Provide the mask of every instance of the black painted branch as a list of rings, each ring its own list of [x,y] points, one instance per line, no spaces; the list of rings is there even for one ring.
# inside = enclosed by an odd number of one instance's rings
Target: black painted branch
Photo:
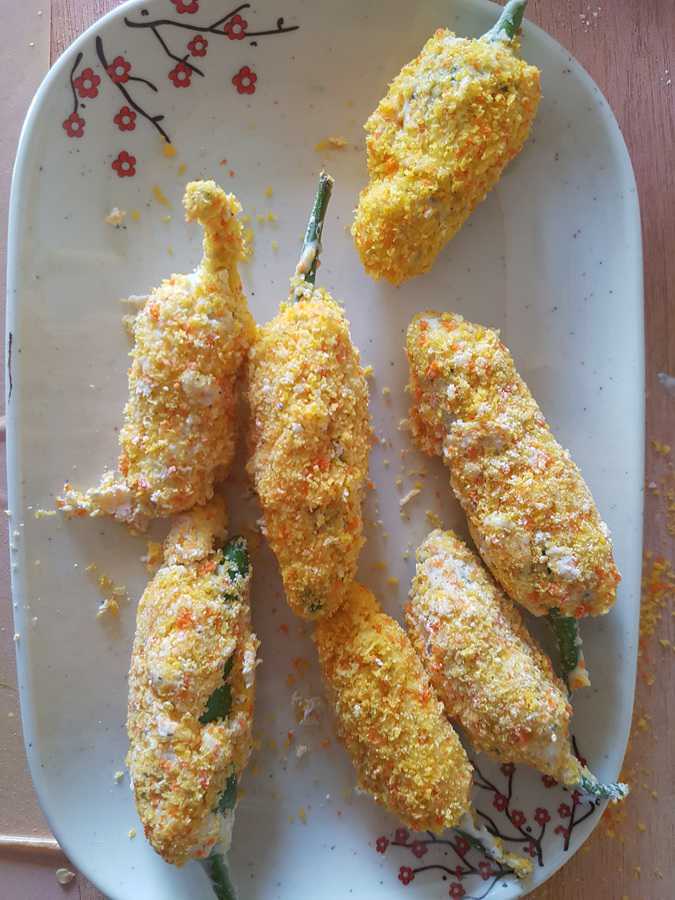
[[[165,117],[162,115],[156,116],[152,116],[136,103],[121,82],[115,82],[111,77],[110,79],[120,91],[131,107],[140,115],[152,124],[162,136],[168,144],[172,142],[168,134],[159,123]],[[97,55],[103,67],[107,72],[109,64],[105,56],[101,37],[97,36],[95,42]],[[145,82],[155,91],[158,89],[150,82]],[[138,80],[146,81],[143,79],[133,79]]]

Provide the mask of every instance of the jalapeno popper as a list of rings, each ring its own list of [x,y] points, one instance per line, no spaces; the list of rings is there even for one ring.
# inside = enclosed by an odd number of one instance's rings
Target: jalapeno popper
[[[173,275],[152,292],[134,320],[128,400],[119,439],[121,451],[117,471],[106,471],[97,487],[82,492],[67,484],[58,505],[69,515],[110,515],[141,531],[152,518],[174,515],[210,500],[216,482],[225,477],[233,456],[236,436],[236,387],[241,365],[254,334],[254,322],[248,310],[237,267],[246,254],[242,225],[237,217],[242,208],[236,199],[209,180],[187,184],[184,199],[187,221],[197,221],[204,227],[204,253],[200,266],[190,275]]]
[[[625,784],[601,785],[573,753],[569,731],[572,710],[563,684],[554,673],[551,662],[530,636],[516,607],[496,585],[475,554],[451,532],[436,530],[427,537],[417,552],[417,569],[406,610],[407,631],[448,715],[462,726],[476,750],[487,752],[503,762],[527,763],[562,783],[601,797],[619,801],[628,793]]]
[[[263,510],[263,530],[279,562],[287,600],[293,611],[304,618],[318,618],[338,609],[355,574],[359,552],[363,544],[362,506],[371,438],[367,384],[344,312],[325,289],[314,287],[324,217],[332,185],[331,178],[323,173],[290,294],[275,318],[259,329],[248,360],[248,395],[250,406],[250,458],[248,467]]]
[[[410,368],[411,425],[414,438],[425,453],[442,456],[449,469],[452,487],[467,516],[470,530],[484,561],[510,597],[538,616],[549,614],[561,645],[563,662],[572,687],[589,683],[574,623],[577,618],[607,613],[614,603],[619,576],[614,560],[610,534],[576,465],[554,437],[529,389],[517,372],[510,353],[493,330],[466,321],[459,315],[429,311],[415,316],[407,333],[407,351]]]
[[[340,609],[317,623],[314,637],[324,681],[335,706],[339,734],[354,764],[360,785],[379,802],[412,828],[437,832],[454,827],[474,842],[478,839],[484,850],[523,878],[531,871],[531,863],[504,851],[501,842],[475,826],[471,812],[472,767],[455,731],[445,717],[442,706],[407,636],[397,622],[383,612],[372,593],[355,582]]]
[[[164,564],[150,582],[139,604],[129,680],[128,730],[129,740],[128,764],[138,811],[148,841],[166,861],[180,866],[190,859],[203,859],[219,897],[227,897],[227,873],[222,859],[229,846],[237,794],[237,783],[251,753],[257,639],[251,631],[249,599],[251,571],[245,540],[236,537],[223,546],[227,522],[223,501],[216,496],[206,507],[197,508],[177,520],[164,545]]]
[[[540,100],[539,70],[518,58],[518,34],[527,0],[510,0],[494,28],[478,40],[460,38],[447,29],[438,29],[415,59],[403,68],[365,125],[369,184],[361,193],[351,231],[366,271],[374,278],[387,278],[393,285],[429,270],[441,249],[451,239],[499,179],[506,165],[523,149]]]

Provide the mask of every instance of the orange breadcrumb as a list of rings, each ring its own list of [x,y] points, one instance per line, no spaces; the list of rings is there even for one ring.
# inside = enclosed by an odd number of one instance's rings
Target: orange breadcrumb
[[[356,769],[360,785],[401,820],[414,829],[438,832],[455,825],[469,809],[472,768],[456,734],[447,720],[421,664],[401,627],[381,610],[373,594],[354,582],[341,609],[317,624],[315,638],[323,677],[335,704],[339,733]]]
[[[516,607],[498,588],[473,552],[455,534],[436,530],[427,537],[417,552],[417,568],[405,617],[409,635],[450,718],[460,723],[476,750],[487,752],[504,762],[526,763],[566,785],[577,785],[583,769],[572,750],[569,727],[572,711],[565,687],[553,670],[551,662],[530,636]]]
[[[264,532],[278,560],[289,605],[302,618],[318,618],[338,608],[355,575],[358,556],[364,541],[361,509],[367,470],[371,433],[368,409],[368,390],[357,349],[352,345],[348,322],[340,307],[324,289],[309,287],[295,275],[289,302],[283,303],[277,317],[259,329],[249,356],[248,395],[250,406],[250,457],[248,465],[263,510]]]
[[[197,271],[189,275],[174,275],[153,291],[133,322],[132,364],[129,373],[129,399],[125,408],[117,472],[106,471],[98,486],[82,493],[67,483],[58,504],[68,515],[111,515],[138,530],[144,530],[150,518],[171,516],[211,499],[215,482],[225,477],[235,451],[237,380],[243,360],[254,335],[254,322],[248,310],[236,266],[246,255],[238,201],[211,181],[188,183],[184,199],[187,221],[199,221],[204,228],[204,257]]]
[[[214,542],[222,543],[227,525],[223,500],[217,497],[207,506],[179,518],[165,541],[165,562],[148,586],[139,604],[129,680],[128,731],[130,745],[127,760],[138,810],[146,836],[156,851],[168,862],[180,865],[192,858],[203,858],[224,841],[224,821],[217,804],[230,777],[239,778],[252,749],[255,660],[258,641],[250,629],[250,572],[233,574],[218,552],[212,550]],[[202,721],[211,694],[223,688],[225,671],[232,701],[224,717],[213,716],[206,722]]]
[[[450,30],[439,29],[427,42],[418,56],[403,68],[390,85],[388,92],[365,124],[369,183],[361,193],[351,232],[366,270],[373,278],[385,278],[395,284],[429,270],[442,247],[454,236],[471,213],[498,181],[507,163],[520,152],[528,135],[540,98],[539,70],[516,57],[517,41],[470,40],[456,37]]]
[[[413,435],[422,450],[432,455],[442,455],[450,471],[451,485],[468,518],[470,531],[484,561],[509,595],[538,617],[557,607],[564,616],[604,615],[613,606],[620,577],[615,564],[610,534],[575,463],[555,439],[529,389],[516,370],[513,359],[495,331],[466,321],[459,315],[430,311],[416,315],[408,328],[407,344],[412,402],[410,417]]]

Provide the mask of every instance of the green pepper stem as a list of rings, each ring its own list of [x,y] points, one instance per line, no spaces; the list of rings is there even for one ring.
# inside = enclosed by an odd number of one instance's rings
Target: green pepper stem
[[[519,32],[527,4],[527,0],[510,0],[505,6],[498,20],[495,24],[482,38],[491,42],[498,41],[509,43],[513,41]]]
[[[577,688],[590,685],[585,662],[578,622],[575,618],[562,615],[558,609],[550,609],[547,618],[557,641],[561,666],[566,682],[571,693]]]
[[[307,283],[314,284],[321,250],[321,238],[326,211],[331,195],[334,182],[333,178],[323,170],[319,177],[319,183],[305,233],[300,259],[296,268],[296,274],[301,275]]]
[[[237,900],[237,896],[229,872],[225,855],[217,850],[214,850],[209,857],[201,861],[202,866],[209,878],[214,892],[215,897],[219,900]]]
[[[580,781],[577,787],[585,793],[601,799],[606,799],[612,802],[618,802],[624,800],[631,791],[628,785],[622,782],[602,784],[585,766]]]

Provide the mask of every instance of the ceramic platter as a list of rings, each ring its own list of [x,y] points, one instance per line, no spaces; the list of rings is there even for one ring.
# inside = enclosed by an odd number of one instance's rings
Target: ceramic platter
[[[543,99],[530,142],[428,275],[394,289],[366,278],[347,232],[358,191],[366,180],[362,125],[392,78],[439,25],[473,37],[488,29],[498,8],[485,0],[363,3],[352,0],[282,0],[232,6],[222,0],[153,0],[122,5],[79,38],[52,69],[35,98],[24,127],[12,190],[8,321],[10,518],[19,679],[28,758],[42,807],[69,857],[112,900],[208,900],[211,891],[199,865],[171,868],[144,841],[126,776],[117,784],[112,776],[124,768],[126,681],[137,600],[146,584],[145,542],[109,520],[66,522],[59,517],[35,518],[38,508],[51,509],[65,479],[87,487],[116,459],[118,426],[125,396],[128,346],[119,298],[144,293],[171,272],[191,271],[200,256],[200,230],[183,222],[180,196],[188,178],[212,177],[237,193],[253,223],[255,253],[243,273],[252,311],[261,323],[271,317],[285,295],[321,165],[326,165],[337,183],[326,226],[320,281],[344,302],[364,363],[372,364],[371,407],[378,443],[372,452],[367,539],[359,574],[391,614],[400,617],[413,569],[413,551],[429,529],[427,510],[466,533],[442,466],[417,454],[399,423],[407,414],[404,330],[415,311],[434,306],[498,328],[558,436],[579,462],[612,532],[623,579],[612,615],[583,624],[594,687],[575,696],[574,732],[580,752],[604,781],[619,772],[631,719],[639,603],[644,418],[641,253],[638,203],[631,165],[618,127],[598,88],[563,48],[527,22],[522,54],[542,70]],[[309,631],[286,608],[274,560],[264,545],[255,551],[254,621],[262,646],[256,725],[258,742],[238,812],[230,864],[244,900],[379,898],[516,897],[544,881],[580,847],[602,811],[521,766],[510,771],[472,753],[481,773],[474,804],[515,847],[532,854],[536,865],[529,887],[489,874],[474,851],[461,858],[454,835],[411,834],[354,788],[354,772],[334,736],[329,709],[312,725],[296,725],[291,695],[318,696],[322,691]],[[130,592],[117,623],[96,618],[100,595],[89,563]],[[228,488],[234,528],[255,528],[256,511],[240,463]],[[418,480],[424,488],[401,519],[398,501]],[[128,212],[121,228],[103,221],[113,206]],[[325,145],[329,136],[346,139],[342,150]],[[162,152],[168,136],[177,155]]]

